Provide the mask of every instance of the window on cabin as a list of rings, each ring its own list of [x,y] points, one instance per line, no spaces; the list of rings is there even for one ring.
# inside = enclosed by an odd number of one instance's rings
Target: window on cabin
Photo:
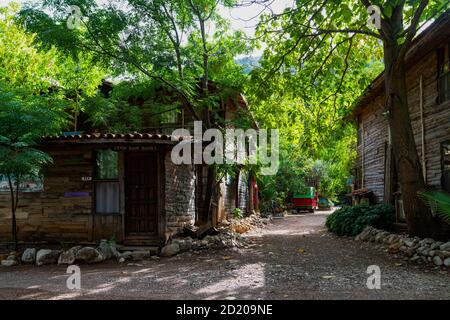
[[[161,127],[161,133],[170,135],[173,131],[174,129],[178,128],[178,115],[179,111],[177,107],[174,109],[168,110],[161,114],[160,121]]]
[[[357,166],[356,170],[355,168],[354,181],[354,189],[357,190],[361,189],[363,185],[362,181],[363,177],[362,175],[363,169],[362,171],[362,166]]]
[[[117,214],[120,212],[119,205],[119,190],[118,157],[118,153],[109,149],[105,149],[96,151],[96,157],[95,178],[94,182],[95,186],[95,208],[97,214]]]
[[[441,148],[442,160],[442,169],[441,186],[443,190],[450,193],[450,141],[446,141],[448,142],[443,143]]]
[[[363,131],[361,127],[358,128],[357,137],[357,146],[361,146],[362,145],[363,135]]]
[[[30,177],[24,177],[21,179],[19,188],[20,192],[40,192],[44,191],[44,179],[42,175]],[[10,192],[9,185],[8,177],[6,175],[0,174],[0,192]],[[12,183],[15,189],[17,185],[14,178],[12,178]]]
[[[167,111],[161,114],[161,123],[164,124],[170,124],[177,123],[178,115],[178,109],[176,108]]]
[[[362,121],[360,117],[358,117],[357,120],[357,145],[358,147],[362,145],[363,135],[363,125]]]
[[[438,57],[438,88],[439,98],[438,96],[439,103],[443,103],[450,100],[450,43],[445,46],[440,48],[439,48],[437,53]]]

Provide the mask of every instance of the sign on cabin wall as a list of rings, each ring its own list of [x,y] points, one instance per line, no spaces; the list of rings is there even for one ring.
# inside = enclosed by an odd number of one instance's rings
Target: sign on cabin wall
[[[126,145],[128,146],[114,146],[112,149],[115,151],[156,151],[158,147],[154,146],[130,146]]]
[[[65,192],[64,195],[64,197],[69,198],[75,198],[84,197],[88,197],[90,196],[90,192]]]

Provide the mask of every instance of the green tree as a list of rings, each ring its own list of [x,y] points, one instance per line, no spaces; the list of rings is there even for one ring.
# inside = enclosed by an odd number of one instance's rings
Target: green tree
[[[19,8],[16,4],[11,4],[10,6],[0,8],[0,80],[4,81],[15,88],[28,91],[35,94],[39,94],[47,91],[53,85],[52,81],[55,77],[56,71],[57,53],[55,48],[49,47],[47,50],[39,52],[39,49],[35,46],[36,38],[35,34],[26,33],[21,26],[15,22],[14,17]]]
[[[62,111],[63,100],[60,94],[50,92],[56,75],[58,55],[56,49],[52,48],[41,52],[36,45],[36,35],[26,33],[21,26],[14,21],[14,15],[18,8],[15,4],[5,8],[0,8],[0,174],[7,176],[11,198],[12,228],[12,235],[16,248],[18,240],[17,234],[16,211],[20,198],[21,184],[26,178],[38,177],[43,166],[52,160],[49,156],[36,148],[42,136],[58,133],[59,129],[65,125],[65,115]]]
[[[12,222],[12,236],[16,250],[17,248],[18,240],[16,216],[16,212],[19,202],[19,197],[21,190],[21,183],[28,178],[39,178],[41,169],[52,161],[49,155],[35,148],[42,136],[53,134],[57,133],[63,123],[63,114],[49,108],[49,98],[31,95],[26,92],[15,92],[15,90],[3,82],[0,82],[0,172],[7,177],[9,186],[11,206]]]
[[[92,98],[97,95],[99,86],[104,78],[106,77],[106,72],[102,67],[98,66],[90,53],[79,53],[73,57],[74,56],[60,54],[57,61],[55,78],[58,82],[58,89],[62,95],[66,98],[67,104],[73,115],[72,124],[73,124],[72,131],[77,131],[79,127],[78,118],[81,111],[85,111],[85,103],[86,99]]]
[[[83,51],[89,52],[102,59],[123,76],[128,75],[137,82],[150,80],[158,82],[175,93],[184,109],[188,109],[195,119],[203,121],[205,129],[220,126],[214,109],[221,97],[217,92],[209,92],[208,82],[215,79],[221,80],[227,77],[223,75],[233,69],[234,74],[244,76],[238,72],[239,68],[234,63],[234,57],[250,49],[245,43],[242,35],[231,33],[226,22],[220,16],[217,9],[219,5],[231,6],[234,2],[229,0],[205,0],[147,1],[131,0],[98,4],[93,1],[58,1],[54,0],[35,7],[24,8],[21,14],[22,19],[27,21],[27,27],[38,34],[40,41],[49,46],[54,45],[71,53]],[[204,207],[209,217],[212,196],[217,181],[214,168],[209,167]],[[65,28],[69,6],[76,4],[81,9],[82,17],[79,28],[70,30]],[[196,88],[200,80],[201,94]]]
[[[405,57],[420,27],[432,20],[447,9],[449,2],[444,0],[437,1],[419,0],[408,1],[396,0],[376,1],[378,0],[314,1],[297,1],[296,6],[278,15],[267,15],[262,18],[260,31],[257,36],[271,40],[271,50],[266,52],[268,75],[276,74],[281,86],[295,74],[305,73],[310,85],[299,84],[298,87],[307,94],[319,86],[321,91],[328,92],[333,102],[331,115],[334,120],[342,119],[345,109],[337,109],[346,100],[355,101],[351,95],[365,83],[358,74],[367,65],[362,58],[369,53],[377,60],[377,54],[381,49],[384,66],[386,106],[393,144],[395,161],[401,187],[409,233],[418,236],[442,236],[442,225],[417,197],[417,192],[425,187],[410,120],[406,90],[406,74]],[[377,5],[380,9],[380,29],[371,29],[368,24],[368,10],[371,5]],[[370,51],[358,49],[365,46],[374,49]],[[318,114],[317,118],[322,120],[322,115]],[[333,78],[342,79],[335,82]]]

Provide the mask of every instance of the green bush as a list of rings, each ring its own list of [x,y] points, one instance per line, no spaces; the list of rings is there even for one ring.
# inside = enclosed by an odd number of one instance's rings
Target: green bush
[[[242,219],[243,217],[243,216],[242,212],[240,208],[234,208],[232,211],[233,218],[236,219]]]
[[[388,229],[395,220],[395,211],[392,206],[384,204],[370,206],[368,205],[360,205],[349,207],[344,207],[335,211],[335,212],[327,217],[326,224],[327,228],[334,233],[340,236],[346,235],[349,236],[355,236],[364,230],[368,226],[370,226],[381,229]]]

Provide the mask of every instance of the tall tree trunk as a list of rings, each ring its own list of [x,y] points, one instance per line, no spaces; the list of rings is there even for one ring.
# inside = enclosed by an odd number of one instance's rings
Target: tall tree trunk
[[[399,47],[395,41],[390,42],[386,41],[384,45],[385,59],[385,78],[386,108],[388,112],[389,124],[391,133],[394,158],[399,180],[408,230],[411,235],[422,237],[434,237],[441,238],[444,236],[441,223],[438,218],[433,217],[428,207],[418,197],[417,192],[425,188],[423,173],[414,138],[408,106],[407,96],[405,62],[399,60]]]
[[[13,185],[12,180],[10,175],[8,175],[8,182],[10,191],[11,203],[12,223],[12,236],[14,244],[14,251],[17,251],[18,247],[17,225],[16,216],[16,212],[18,200],[18,192],[19,188],[18,185],[19,181],[16,181],[17,186],[16,190],[16,194],[15,194]]]
[[[205,98],[209,95],[209,55],[207,45],[206,31],[205,20],[199,15],[198,15],[201,34],[202,42],[203,67],[202,86],[202,93]],[[216,194],[216,171],[213,166],[209,166],[207,172],[207,183],[205,193],[205,202],[204,206],[206,213],[207,221],[213,221],[212,216],[212,206],[213,198]],[[211,113],[209,106],[203,106],[203,120],[207,129],[212,128]]]

